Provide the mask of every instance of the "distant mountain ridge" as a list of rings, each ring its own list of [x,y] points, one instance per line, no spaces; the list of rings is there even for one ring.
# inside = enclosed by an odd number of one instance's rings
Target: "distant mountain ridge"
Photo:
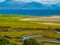
[[[44,5],[40,3],[36,2],[31,2],[27,3],[23,2],[15,2],[17,1],[14,2],[10,0],[8,1],[3,2],[5,3],[0,3],[0,9],[24,9],[22,8],[31,9],[60,9],[60,5],[56,4],[52,4],[51,6],[47,5]]]
[[[56,15],[60,15],[60,4],[51,4],[53,5],[44,4],[37,2],[30,2],[28,3],[24,2],[20,2],[9,0],[2,3],[0,3],[0,14],[16,14],[27,15],[40,16],[47,16]]]
[[[56,4],[54,4],[50,6],[50,8],[55,9],[60,9],[60,5]]]
[[[45,7],[43,4],[36,2],[31,2],[26,4],[25,3],[24,8],[38,8],[39,9]]]
[[[5,3],[0,3],[0,9],[8,9],[12,8],[10,9],[22,8],[22,6],[25,4],[23,2],[19,3],[15,1],[16,2],[14,2],[10,0],[8,1],[3,2]]]

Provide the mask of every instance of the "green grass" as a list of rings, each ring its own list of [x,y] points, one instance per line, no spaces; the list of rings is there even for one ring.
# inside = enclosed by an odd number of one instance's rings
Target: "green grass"
[[[2,31],[4,32],[0,32],[0,36],[5,36],[6,35],[12,37],[20,37],[22,39],[23,36],[28,35],[33,35],[42,34],[47,36],[51,38],[59,38],[60,40],[60,34],[57,34],[53,32],[55,28],[60,28],[60,25],[55,25],[43,24],[41,23],[45,23],[47,22],[40,21],[36,22],[38,21],[21,21],[21,19],[25,18],[29,18],[38,17],[40,16],[22,16],[24,15],[21,16],[17,15],[19,16],[15,15],[10,15],[6,14],[8,15],[2,15],[1,13],[0,18],[0,26],[11,26],[13,28],[19,28],[17,27],[24,28],[43,28],[47,30],[27,30],[19,32],[12,32],[10,31],[6,32]],[[59,45],[57,44],[45,43],[45,45]],[[49,28],[50,26],[50,30]],[[10,43],[9,45],[11,45]],[[41,16],[41,18],[42,18],[42,17]],[[56,23],[56,22],[55,21],[55,23]]]

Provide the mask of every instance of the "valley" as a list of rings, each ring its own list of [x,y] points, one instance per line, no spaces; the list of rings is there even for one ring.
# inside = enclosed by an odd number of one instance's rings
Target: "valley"
[[[10,42],[14,42],[20,44],[18,45],[22,45],[24,40],[31,38],[36,39],[39,43],[43,43],[45,45],[60,45],[60,16],[51,16],[47,17],[43,16],[27,16],[13,15],[2,15],[1,13],[0,18],[0,37],[4,37],[9,39]]]

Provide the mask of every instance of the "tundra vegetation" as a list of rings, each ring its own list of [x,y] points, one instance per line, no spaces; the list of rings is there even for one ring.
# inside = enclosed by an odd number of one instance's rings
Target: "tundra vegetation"
[[[23,15],[13,15],[11,14],[10,16],[9,14],[4,15],[0,14],[0,45],[5,45],[6,44],[6,45],[60,45],[60,18],[56,18],[60,16],[51,16],[51,17],[44,17],[44,16],[23,16]],[[30,21],[26,21],[26,19],[30,20]],[[45,19],[45,18],[47,18],[48,20]],[[53,20],[50,19],[52,18]],[[38,20],[36,20],[38,18]],[[23,20],[24,18],[25,20]],[[30,19],[32,19],[32,21]],[[37,18],[35,19],[35,18]],[[44,18],[44,19],[43,19]],[[45,20],[44,19],[45,19]],[[36,21],[35,20],[36,20]]]

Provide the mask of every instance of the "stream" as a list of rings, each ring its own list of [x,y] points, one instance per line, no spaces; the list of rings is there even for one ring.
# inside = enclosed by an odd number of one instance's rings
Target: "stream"
[[[48,42],[53,43],[60,44],[60,41],[52,40],[37,40],[40,42]]]
[[[31,38],[42,37],[44,35],[36,35],[32,36],[24,36],[22,40],[24,41],[25,40]]]
[[[38,40],[36,41],[43,42],[47,42],[51,43],[60,44],[60,41],[54,40]],[[22,40],[24,41],[25,40],[31,38],[42,37],[44,36],[42,35],[35,35],[33,36],[24,36]]]

